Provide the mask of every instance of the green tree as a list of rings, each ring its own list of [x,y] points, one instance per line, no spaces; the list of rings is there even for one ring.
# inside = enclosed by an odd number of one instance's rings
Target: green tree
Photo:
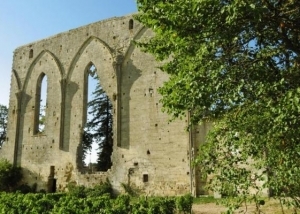
[[[113,146],[113,124],[112,109],[112,105],[108,97],[100,84],[99,78],[96,76],[97,81],[97,85],[95,91],[91,94],[93,94],[93,99],[88,103],[89,113],[92,116],[88,120],[87,124],[88,132],[92,140],[98,144],[98,150],[97,169],[100,171],[107,171],[112,166],[111,157]]]
[[[17,186],[21,180],[22,178],[22,174],[21,169],[20,167],[16,167],[14,166],[6,160],[4,159],[0,159],[0,191],[13,191]]]
[[[91,133],[89,131],[87,127],[83,130],[82,141],[82,147],[80,149],[82,150],[81,153],[80,159],[81,163],[85,163],[83,162],[85,161],[87,157],[87,153],[90,152],[91,152],[92,148],[93,141],[93,137]]]
[[[252,195],[255,201],[257,196],[249,193],[249,189],[255,189],[257,194],[261,192],[264,187],[271,188],[275,196],[289,196],[297,200],[300,181],[299,145],[300,137],[299,122],[300,110],[299,106],[300,84],[299,80],[300,74],[300,2],[293,0],[249,0],[245,1],[237,0],[192,0],[188,1],[176,0],[169,1],[157,0],[137,0],[139,13],[135,18],[140,22],[154,31],[155,35],[148,41],[139,41],[138,45],[144,50],[152,54],[162,62],[161,70],[169,74],[170,78],[159,90],[162,96],[163,109],[175,117],[182,117],[189,111],[192,124],[208,121],[216,123],[201,151],[198,161],[202,166],[203,174],[214,174],[213,182],[208,186],[211,190],[220,192],[226,195]],[[263,181],[264,185],[258,185],[259,181]]]
[[[1,105],[0,103],[0,150],[2,146],[6,139],[7,127],[8,110],[8,109],[5,105]]]

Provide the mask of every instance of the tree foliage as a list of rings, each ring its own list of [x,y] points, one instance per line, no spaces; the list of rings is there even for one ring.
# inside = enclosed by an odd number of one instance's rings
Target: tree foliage
[[[0,103],[0,150],[2,146],[5,141],[6,137],[7,129],[7,123],[8,113],[8,109],[5,105],[1,105]]]
[[[300,153],[299,143],[300,137],[299,123],[300,109],[299,104],[300,86],[299,82],[300,72],[300,2],[295,0],[249,0],[245,1],[235,0],[192,0],[188,1],[174,0],[170,1],[154,0],[137,0],[139,13],[135,18],[155,32],[155,36],[147,41],[139,41],[138,45],[146,51],[153,54],[157,59],[163,62],[161,70],[169,74],[170,78],[159,90],[162,96],[163,109],[175,117],[180,117],[190,111],[192,123],[197,123],[205,121],[213,121],[215,125],[209,136],[200,156],[197,162],[203,165],[203,173],[216,175],[213,180],[212,184],[208,186],[211,190],[218,191],[225,189],[225,183],[233,181],[233,191],[229,191],[231,195],[238,194],[250,195],[249,188],[257,190],[255,194],[262,191],[264,187],[271,188],[274,194],[278,196],[290,196],[296,200],[299,195],[300,173],[299,157]],[[263,186],[257,184],[263,180]]]
[[[20,167],[16,167],[14,166],[6,160],[5,159],[1,159],[0,162],[0,191],[8,191],[6,192],[14,191],[18,186],[18,185],[22,178],[22,174],[21,169]]]
[[[82,148],[81,146],[82,152],[80,158],[82,163],[86,160],[88,152],[91,152],[92,148],[93,141],[93,137],[91,133],[89,132],[88,128],[85,127],[83,131],[82,138]]]
[[[116,214],[135,213],[144,214],[148,213],[163,214],[191,213],[191,209],[193,201],[191,196],[189,195],[174,197],[143,197],[135,198],[125,194],[124,195],[120,195],[114,198],[102,191],[101,184],[95,188],[87,188],[80,186],[68,193],[56,193],[52,194],[34,193],[25,194],[17,193],[0,193],[0,213],[13,213],[17,214],[30,213],[37,213],[50,214],[54,213],[73,214],[104,214],[111,213]]]
[[[88,104],[89,114],[92,116],[88,120],[86,127],[87,127],[87,132],[86,130],[85,135],[90,143],[93,142],[97,142],[98,146],[98,150],[97,169],[100,171],[107,171],[112,166],[111,157],[113,146],[113,122],[112,109],[112,105],[108,97],[103,89],[97,76],[95,76],[97,83],[96,88],[94,92],[92,92],[93,98]]]

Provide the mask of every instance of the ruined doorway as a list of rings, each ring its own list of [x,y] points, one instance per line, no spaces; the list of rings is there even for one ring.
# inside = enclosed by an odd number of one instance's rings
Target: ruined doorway
[[[55,193],[57,188],[56,187],[57,183],[57,179],[54,178],[53,180],[52,191],[54,193]]]
[[[55,166],[50,166],[50,173],[48,177],[48,182],[47,187],[48,189],[48,193],[55,193],[57,188],[56,187],[57,183],[57,179],[53,177],[55,176]]]

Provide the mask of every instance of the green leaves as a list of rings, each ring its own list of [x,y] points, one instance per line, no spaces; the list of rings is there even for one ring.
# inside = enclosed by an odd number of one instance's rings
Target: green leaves
[[[22,178],[21,168],[20,167],[16,167],[14,166],[5,159],[0,159],[0,191],[5,191],[9,192],[14,190],[17,186],[21,180]]]
[[[208,187],[212,190],[225,191],[227,184],[232,183],[227,194],[232,195],[242,194],[241,198],[251,195],[252,199],[258,203],[257,196],[267,188],[271,188],[276,196],[287,196],[296,199],[300,173],[298,169],[299,159],[300,126],[299,122],[300,110],[299,103],[300,79],[299,64],[300,44],[299,40],[300,6],[300,1],[259,1],[255,0],[243,1],[195,0],[187,1],[175,0],[166,2],[161,0],[149,1],[137,0],[140,12],[135,18],[154,31],[155,35],[151,40],[136,43],[163,63],[162,70],[170,75],[169,81],[162,86],[159,91],[162,96],[163,109],[174,117],[181,117],[189,111],[191,115],[191,121],[196,124],[207,120],[216,122],[202,149],[197,162],[203,166],[203,172],[216,175]],[[254,193],[249,193],[248,188],[255,189]],[[233,133],[239,133],[239,137],[235,138]]]
[[[162,70],[172,75],[169,84],[164,85],[165,89],[160,90],[163,97],[162,101],[165,107],[170,109],[170,113],[174,113],[174,116],[182,114],[192,107],[188,101],[184,103],[178,97],[183,96],[181,90],[187,90],[189,95],[186,100],[188,99],[203,112],[215,105],[219,107],[210,111],[212,115],[221,115],[225,113],[224,108],[235,107],[232,103],[238,104],[244,101],[244,96],[252,100],[257,100],[261,96],[267,96],[279,80],[286,72],[285,63],[296,64],[291,60],[297,52],[291,51],[279,61],[278,57],[282,52],[282,36],[278,30],[278,25],[276,20],[270,18],[276,16],[276,10],[285,11],[285,7],[274,9],[268,5],[259,1],[238,1],[222,2],[213,0],[199,1],[194,0],[187,3],[180,1],[165,2],[161,1],[148,2],[138,1],[141,13],[136,18],[147,26],[153,29],[156,34],[149,42],[139,43],[146,51],[152,53],[160,60],[168,59],[172,55],[172,60],[166,63]],[[196,93],[213,98],[205,102],[201,99],[194,99]],[[172,88],[173,93],[179,95],[172,100],[166,99],[170,91],[168,87]],[[193,115],[196,121],[202,120],[204,113]],[[176,78],[189,87],[183,88],[181,84],[177,84]],[[196,82],[200,82],[207,87],[202,90]],[[298,13],[294,13],[294,21],[297,22]],[[205,72],[205,78],[198,76]],[[298,47],[297,41],[292,48]],[[296,33],[296,29],[291,29],[291,31]],[[256,88],[257,84],[263,87]],[[238,82],[243,79],[245,83]],[[220,106],[219,100],[223,101]],[[296,7],[300,5],[294,3]],[[292,84],[290,80],[287,84]],[[285,90],[281,88],[276,90]]]
[[[66,214],[70,213],[71,214],[104,214],[111,213],[115,214],[136,213],[154,213],[161,214],[186,213],[190,213],[192,208],[193,198],[189,195],[174,197],[145,197],[133,198],[127,195],[120,195],[115,198],[112,198],[105,194],[96,196],[88,193],[93,189],[83,189],[87,192],[87,196],[83,198],[78,198],[71,194],[60,193],[50,194],[43,194],[39,193],[33,194],[32,193],[26,194],[15,193],[15,194],[0,193],[0,213],[13,213],[22,214],[41,213],[48,214],[53,213]]]

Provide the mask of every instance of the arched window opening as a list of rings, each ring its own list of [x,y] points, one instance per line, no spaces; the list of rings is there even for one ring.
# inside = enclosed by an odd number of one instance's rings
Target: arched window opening
[[[129,22],[129,30],[132,30],[134,26],[134,22],[133,19],[130,19]]]
[[[5,140],[8,139],[6,135],[7,133],[7,125],[8,113],[8,109],[5,105],[1,105],[0,103],[0,148],[1,150],[3,143],[4,145]]]
[[[111,157],[113,146],[113,125],[112,104],[109,98],[104,90],[101,85],[99,77],[97,75],[97,70],[95,66],[91,63],[87,69],[86,85],[85,89],[86,95],[86,124],[83,133],[83,160],[89,171],[106,171],[111,168],[112,163],[111,161]]]
[[[47,92],[48,86],[47,81],[48,83],[47,76],[43,73],[42,73],[39,78],[37,83],[36,92],[36,104],[34,110],[35,108],[35,134],[44,133],[46,125],[46,119],[47,99]]]
[[[30,59],[33,58],[33,49],[30,49],[29,53],[29,57]]]

